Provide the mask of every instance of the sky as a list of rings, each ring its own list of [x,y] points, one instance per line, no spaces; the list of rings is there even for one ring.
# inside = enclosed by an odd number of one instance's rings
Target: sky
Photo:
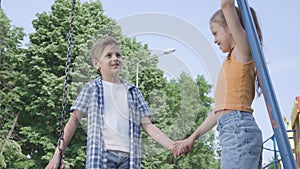
[[[213,39],[209,27],[209,20],[212,14],[220,8],[220,1],[206,1],[208,2],[193,0],[189,1],[177,0],[154,0],[148,1],[142,0],[129,0],[125,1],[109,0],[101,0],[105,15],[117,21],[126,31],[128,36],[135,37],[143,43],[148,44],[151,49],[160,52],[169,48],[176,48],[176,52],[168,56],[160,56],[161,69],[172,78],[176,78],[177,74],[173,67],[187,71],[195,78],[198,74],[203,74],[209,82],[214,84],[215,80],[215,74],[226,54],[221,53],[217,46],[213,43]],[[284,1],[248,1],[250,6],[254,7],[257,13],[263,34],[264,42],[263,50],[271,81],[272,86],[274,90],[281,114],[289,119],[296,96],[300,96],[300,91],[298,86],[299,80],[299,69],[300,59],[298,50],[300,37],[300,24],[299,20],[300,14],[300,1],[296,0],[287,0]],[[32,20],[36,18],[36,14],[44,11],[48,11],[55,0],[28,0],[24,1],[14,0],[4,0],[1,5],[14,26],[24,27],[26,33],[33,33]],[[273,132],[263,97],[255,98],[253,105],[255,118],[263,133],[264,140],[272,136]],[[264,151],[264,160],[268,159],[273,153]],[[265,144],[266,147],[272,147],[272,142]],[[176,63],[177,66],[171,66]]]

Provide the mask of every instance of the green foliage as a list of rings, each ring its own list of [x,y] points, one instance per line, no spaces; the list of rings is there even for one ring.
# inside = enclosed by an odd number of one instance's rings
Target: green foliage
[[[271,157],[273,158],[268,159],[268,161],[265,165],[264,167],[267,169],[281,169],[282,167],[282,163],[281,159],[275,159],[275,157]],[[279,157],[279,153],[277,153],[277,157]]]
[[[17,168],[30,168],[33,163],[31,160],[28,160],[25,154],[23,154],[19,141],[16,141],[19,136],[14,126],[15,122],[14,119],[18,120],[18,115],[23,111],[25,104],[24,100],[25,100],[24,96],[28,92],[21,87],[24,85],[27,78],[24,75],[24,63],[26,59],[25,55],[23,53],[24,49],[20,48],[22,44],[20,43],[25,35],[22,28],[16,27],[11,25],[9,20],[4,12],[0,9],[0,79],[0,127],[0,168],[8,168],[12,167]]]
[[[150,94],[149,104],[154,115],[152,119],[156,126],[163,130],[172,140],[180,140],[189,136],[204,120],[211,109],[212,100],[208,95],[210,91],[211,87],[205,80],[203,76],[198,76],[195,82],[191,77],[184,73],[182,73],[178,80],[171,80],[168,84],[167,82],[160,91],[154,93],[159,93],[158,97],[154,97]],[[186,169],[193,168],[218,168],[218,162],[215,158],[216,155],[214,150],[215,146],[214,138],[215,140],[214,132],[212,131],[207,134],[195,143],[193,150],[189,154],[188,156],[182,156],[176,160],[172,155],[172,154],[164,149],[148,137],[144,135],[143,144],[143,168],[147,169],[166,168]]]

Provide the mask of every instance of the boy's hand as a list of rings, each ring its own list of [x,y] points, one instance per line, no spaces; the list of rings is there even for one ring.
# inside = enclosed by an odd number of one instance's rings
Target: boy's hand
[[[58,149],[57,149],[54,154],[53,157],[45,168],[46,169],[57,169],[59,167],[60,153]],[[64,167],[64,162],[62,158],[61,163],[61,164],[60,168],[63,169]]]
[[[181,141],[178,141],[173,144],[173,147],[171,151],[174,157],[176,158],[183,154],[187,155],[188,154],[190,150],[188,146],[185,144],[185,140]]]

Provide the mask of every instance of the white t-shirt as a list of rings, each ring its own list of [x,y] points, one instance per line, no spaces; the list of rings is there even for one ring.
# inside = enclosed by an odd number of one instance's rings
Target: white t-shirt
[[[116,150],[125,152],[129,152],[129,144],[130,140],[129,133],[129,112],[127,96],[127,90],[123,84],[117,84],[103,81],[104,93],[104,128],[103,132],[105,145],[105,150]]]

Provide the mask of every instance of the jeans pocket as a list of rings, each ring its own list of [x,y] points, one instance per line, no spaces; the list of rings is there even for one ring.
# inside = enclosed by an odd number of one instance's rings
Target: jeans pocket
[[[246,135],[246,142],[248,153],[249,153],[256,156],[260,156],[262,152],[263,143],[262,138],[262,134],[260,130],[258,129],[256,130],[247,130],[245,131]]]

